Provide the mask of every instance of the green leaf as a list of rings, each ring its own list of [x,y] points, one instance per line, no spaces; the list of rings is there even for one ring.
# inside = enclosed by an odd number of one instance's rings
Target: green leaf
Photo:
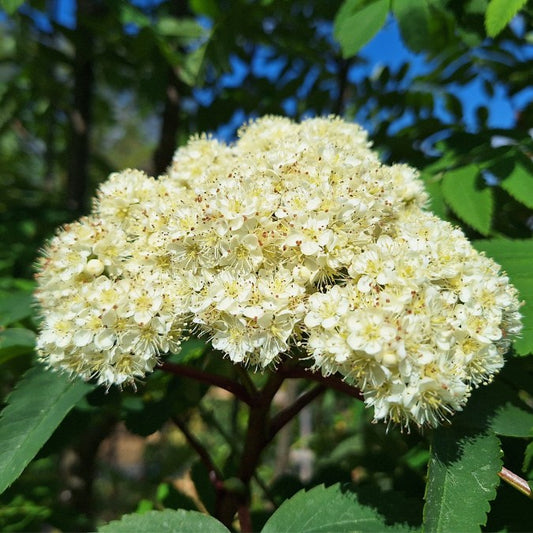
[[[331,531],[336,533],[361,532],[406,532],[411,530],[408,526],[399,524],[391,526],[386,525],[382,516],[373,508],[360,504],[356,494],[344,489],[338,484],[326,488],[322,485],[315,487],[308,491],[301,491],[281,505],[265,524],[262,533],[325,533]]]
[[[214,518],[196,511],[174,510],[165,510],[161,511],[151,511],[140,514],[134,514],[124,515],[120,520],[111,522],[99,528],[98,531],[105,533],[144,533],[150,531],[156,531],[159,533],[229,533],[229,531],[224,525]]]
[[[13,323],[28,317],[32,314],[33,296],[32,294],[25,291],[17,291],[3,292],[0,292],[0,326],[5,326]]]
[[[497,36],[513,18],[517,13],[527,2],[527,0],[491,0],[488,6],[485,16],[485,25],[488,36],[493,37]]]
[[[24,0],[1,0],[0,2],[0,6],[8,15],[12,15],[24,2]]]
[[[203,77],[202,75],[205,63],[209,42],[206,42],[191,52],[186,55],[179,69],[178,74],[181,81],[190,86],[193,87],[197,85],[200,86],[203,84]]]
[[[524,456],[523,469],[524,473],[529,473],[530,480],[533,473],[531,470],[531,468],[533,464],[533,441],[531,442],[530,442],[526,448]],[[529,436],[533,437],[533,433]]]
[[[182,343],[180,352],[171,355],[165,360],[175,363],[186,364],[202,357],[207,350],[208,346],[204,340],[192,338]]]
[[[523,204],[528,208],[533,209],[533,175],[529,169],[521,162],[517,161],[514,165],[513,169],[509,176],[504,179],[501,183],[501,187],[509,193],[514,198],[519,202]]]
[[[518,290],[520,297],[525,302],[520,311],[523,316],[523,328],[520,338],[514,341],[514,349],[520,355],[526,355],[533,352],[533,278],[531,274],[531,263],[533,256],[533,240],[521,240],[496,239],[492,240],[480,240],[474,242],[475,247],[479,250],[484,252],[502,266],[503,270],[507,273],[511,281]]]
[[[3,363],[12,358],[29,352],[34,348],[36,335],[33,331],[23,328],[12,328],[0,331],[0,363]]]
[[[463,411],[454,416],[454,427],[461,427],[468,430],[491,431],[498,435],[512,437],[525,438],[529,436],[533,427],[533,412],[530,407],[520,399],[517,391],[520,387],[520,383],[516,383],[514,376],[518,371],[528,380],[528,374],[524,373],[523,366],[517,358],[507,362],[502,372],[501,379],[499,378],[489,385],[473,391],[472,395]],[[510,386],[506,383],[514,383]]]
[[[170,483],[162,483],[157,487],[156,498],[157,503],[164,508],[190,510],[197,511],[198,508],[194,501],[188,496],[178,490]]]
[[[485,525],[490,507],[489,502],[495,498],[499,479],[498,474],[502,466],[500,444],[499,440],[494,434],[474,433],[462,433],[452,427],[438,429],[433,433],[431,455],[428,468],[428,481],[426,487],[424,514],[424,532],[447,532],[460,531],[464,533],[479,532],[481,525]]]
[[[0,493],[4,491],[20,474],[45,443],[72,407],[93,387],[79,380],[74,381],[66,376],[44,369],[40,364],[28,370],[7,399],[7,405],[2,412],[0,420]]]
[[[427,49],[431,42],[431,35],[429,30],[431,26],[431,14],[427,0],[411,0],[407,2],[404,0],[395,0],[392,4],[393,12],[397,20],[402,38],[407,46],[414,52],[420,52]]]
[[[165,37],[176,37],[184,41],[196,39],[204,35],[205,31],[199,23],[196,20],[188,18],[180,18],[170,17],[162,17],[158,20],[155,28],[157,33]]]
[[[216,508],[216,493],[207,468],[201,461],[196,461],[192,466],[190,472],[191,478],[194,483],[196,491],[206,510],[211,514],[215,512]]]
[[[217,19],[220,14],[220,7],[216,0],[190,0],[190,7],[193,12],[199,15],[204,15],[209,17],[213,19]]]
[[[385,23],[390,6],[390,0],[375,0],[369,3],[359,0],[345,0],[336,15],[334,25],[334,36],[340,44],[344,58],[350,57],[356,54],[365,44],[369,42]]]
[[[124,25],[132,24],[140,28],[149,27],[151,23],[150,19],[139,9],[127,3],[122,3],[120,7],[120,22]]]
[[[475,165],[469,165],[445,172],[442,184],[442,190],[445,200],[454,213],[466,223],[483,235],[488,235],[490,231],[494,203],[493,192],[490,188],[479,186],[479,168]]]
[[[498,408],[491,421],[491,428],[496,434],[504,436],[525,438],[529,437],[533,428],[533,412],[528,412],[509,402]]]
[[[447,208],[443,197],[442,188],[442,181],[440,177],[429,174],[422,173],[422,178],[424,181],[426,191],[430,194],[430,202],[429,209],[440,218],[445,219],[447,218]]]

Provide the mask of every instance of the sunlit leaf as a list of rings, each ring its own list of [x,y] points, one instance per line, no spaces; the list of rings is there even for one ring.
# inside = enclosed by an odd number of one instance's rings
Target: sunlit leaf
[[[44,369],[40,364],[28,370],[7,399],[7,405],[1,413],[0,422],[0,492],[2,492],[16,479],[45,443],[69,411],[85,394],[91,390],[92,386],[79,380],[73,380],[64,375]]]
[[[459,218],[483,235],[489,235],[494,205],[493,192],[490,188],[480,185],[479,174],[479,168],[475,165],[468,165],[447,172],[444,176],[442,186],[445,201]]]
[[[490,37],[494,37],[498,35],[513,18],[517,13],[527,2],[527,0],[491,0],[488,6],[485,17],[485,25],[487,33]]]
[[[374,36],[383,26],[390,8],[390,0],[375,0],[370,3],[365,2],[361,0],[345,0],[338,12],[335,18],[334,29],[334,35],[340,44],[344,57],[350,57],[354,55],[367,43],[371,40]]]
[[[202,27],[196,20],[187,18],[162,17],[157,21],[156,32],[165,37],[176,37],[184,41],[192,40],[201,37],[205,31]]]
[[[496,239],[492,240],[482,240],[473,242],[478,250],[485,251],[491,257],[500,264],[518,290],[521,299],[524,303],[520,310],[522,315],[523,327],[520,337],[514,341],[514,350],[521,355],[526,355],[533,352],[533,278],[531,274],[533,253],[533,240],[519,240]]]
[[[491,500],[495,498],[499,479],[498,475],[502,466],[500,443],[498,438],[493,433],[464,433],[452,427],[441,427],[432,435],[432,446],[428,469],[428,480],[426,488],[424,512],[424,531],[442,533],[456,531],[477,533],[486,522]]]

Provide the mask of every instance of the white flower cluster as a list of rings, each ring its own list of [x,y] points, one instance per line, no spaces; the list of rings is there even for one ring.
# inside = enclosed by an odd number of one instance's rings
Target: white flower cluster
[[[134,169],[114,174],[101,186],[91,215],[63,228],[47,246],[40,262],[38,298],[44,316],[37,349],[49,364],[106,384],[127,382],[152,370],[160,354],[179,351],[180,341],[190,333],[205,334],[214,346],[235,362],[265,367],[284,356],[307,357],[313,368],[326,375],[339,372],[361,390],[368,405],[374,405],[375,418],[397,422],[435,425],[465,403],[472,387],[489,380],[503,365],[503,355],[521,326],[516,292],[494,262],[474,250],[461,232],[422,209],[428,198],[415,171],[404,165],[384,166],[370,148],[364,130],[337,118],[310,119],[298,124],[281,117],[266,117],[243,127],[235,144],[228,146],[206,137],[195,137],[176,153],[168,174],[155,180]]]

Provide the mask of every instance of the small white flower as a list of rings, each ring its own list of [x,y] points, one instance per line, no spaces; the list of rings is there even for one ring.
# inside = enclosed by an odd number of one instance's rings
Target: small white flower
[[[91,214],[61,229],[45,248],[39,262],[37,297],[43,318],[36,350],[51,365],[107,385],[131,382],[152,370],[162,354],[180,349],[180,339],[192,333],[205,334],[215,348],[235,362],[264,367],[297,350],[307,352],[313,369],[327,375],[338,371],[360,389],[377,420],[390,420],[403,425],[436,425],[464,406],[473,387],[489,381],[502,366],[504,353],[521,328],[518,295],[494,261],[476,252],[461,231],[423,210],[428,198],[415,170],[405,165],[382,166],[363,129],[334,117],[309,119],[297,124],[288,119],[268,116],[241,127],[237,142],[227,146],[205,135],[195,137],[177,151],[167,174],[156,180],[134,169],[112,174],[100,187]]]

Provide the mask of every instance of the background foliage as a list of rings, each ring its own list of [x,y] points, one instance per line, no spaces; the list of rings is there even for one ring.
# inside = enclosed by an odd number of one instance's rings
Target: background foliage
[[[0,386],[5,406],[0,419],[0,528],[6,531],[39,530],[49,526],[63,530],[90,530],[109,522],[102,531],[164,530],[225,531],[225,525],[198,512],[208,512],[232,527],[240,527],[221,515],[221,497],[248,500],[252,529],[265,531],[370,531],[424,529],[428,531],[533,530],[531,500],[500,480],[502,465],[527,480],[533,479],[533,364],[527,355],[533,352],[533,281],[530,266],[533,255],[533,180],[531,124],[533,115],[531,7],[523,0],[348,0],[341,2],[265,0],[192,0],[185,2],[74,1],[62,2],[4,0],[0,26],[0,293]],[[221,376],[263,391],[269,385],[265,375],[235,375],[236,369],[195,340],[169,362],[188,369],[189,377],[156,370],[136,391],[101,390],[51,374],[34,365],[33,347],[38,320],[32,310],[32,263],[39,248],[55,227],[84,213],[93,188],[112,171],[126,167],[142,168],[156,175],[164,171],[176,146],[196,131],[210,131],[230,140],[244,119],[269,113],[299,117],[335,113],[364,124],[385,162],[406,162],[419,168],[432,197],[431,210],[463,228],[476,246],[501,263],[524,298],[524,332],[509,355],[506,368],[493,384],[475,392],[464,412],[454,418],[452,426],[433,431],[405,433],[370,423],[372,417],[357,400],[338,391],[324,390],[264,451],[248,484],[236,475],[250,412],[235,398],[191,377],[199,373]],[[383,25],[397,27],[402,40],[379,61],[366,52]],[[279,413],[308,391],[305,381],[289,374],[275,401]],[[144,451],[128,464],[123,447],[134,443]],[[201,452],[208,449],[217,477],[214,483]],[[502,104],[513,113],[501,116]]]

